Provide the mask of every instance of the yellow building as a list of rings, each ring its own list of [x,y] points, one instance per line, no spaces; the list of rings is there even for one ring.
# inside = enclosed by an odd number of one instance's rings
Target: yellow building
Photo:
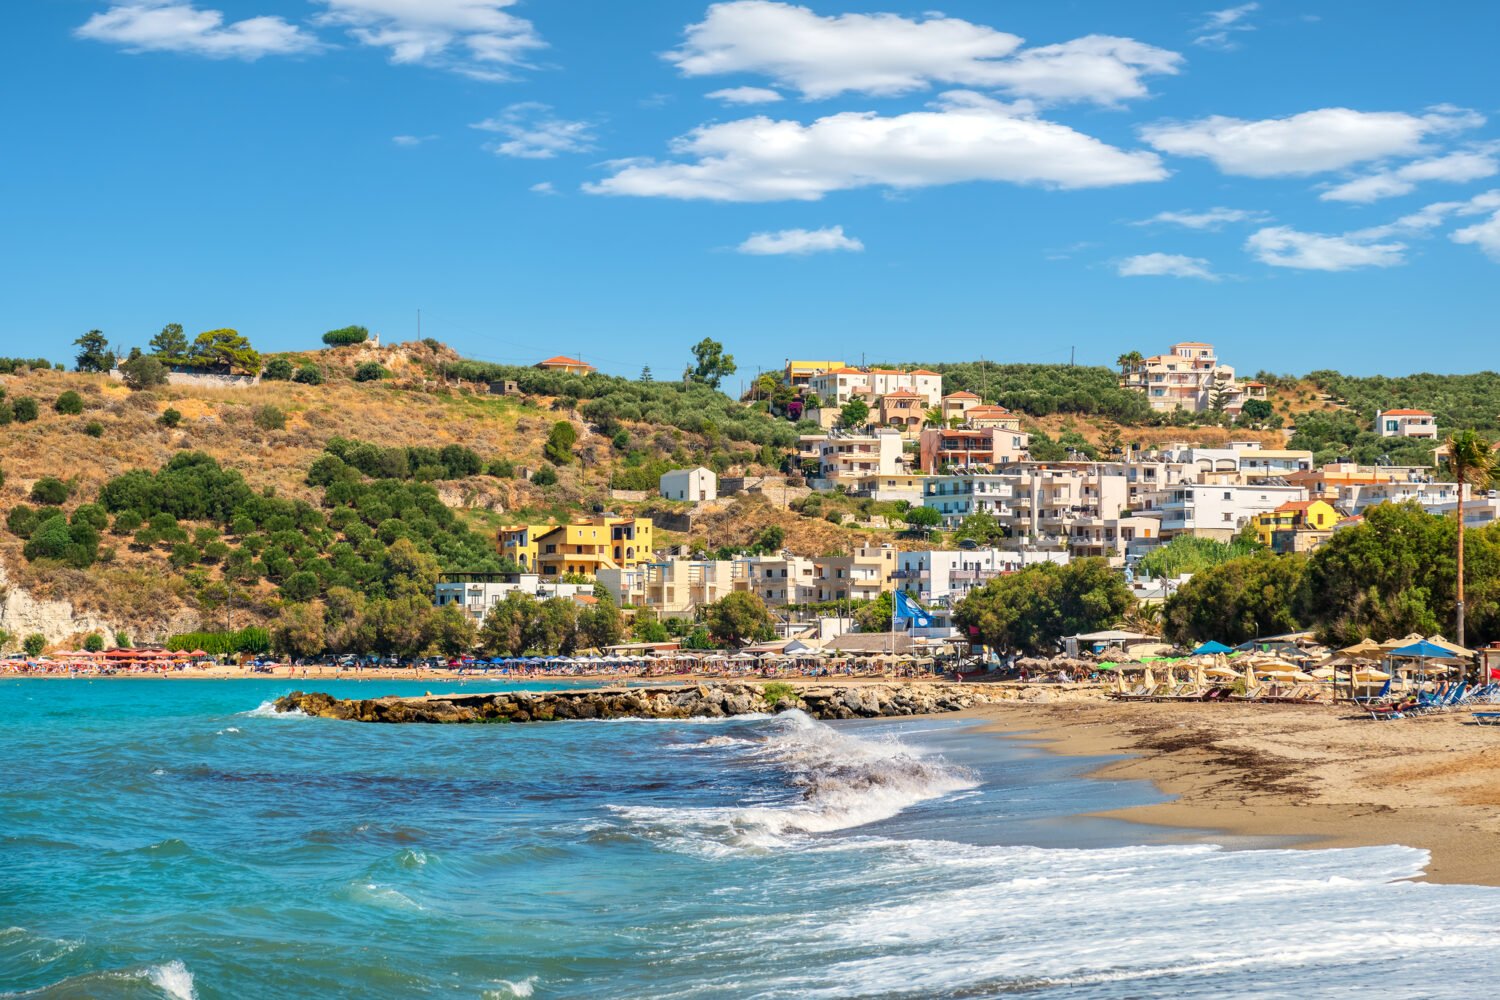
[[[627,569],[653,560],[653,524],[649,518],[600,517],[563,525],[524,525],[502,527],[497,535],[500,553],[515,560],[523,570],[554,578],[567,574],[597,575],[600,569]]]
[[[1315,499],[1306,501],[1292,501],[1283,504],[1273,510],[1256,515],[1251,522],[1261,543],[1269,547],[1273,545],[1273,537],[1277,532],[1298,531],[1329,531],[1343,516],[1334,506],[1323,500]]]
[[[786,384],[795,387],[805,386],[813,376],[845,367],[844,362],[837,360],[787,360],[784,374]]]

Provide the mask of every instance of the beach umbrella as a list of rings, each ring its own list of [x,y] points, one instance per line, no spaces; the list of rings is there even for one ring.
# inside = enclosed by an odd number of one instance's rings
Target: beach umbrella
[[[1365,658],[1378,658],[1384,651],[1382,645],[1367,638],[1351,646],[1343,648],[1339,652],[1347,656]]]
[[[1152,689],[1156,686],[1155,677],[1150,665],[1144,667],[1143,683],[1148,691]]]
[[[1464,658],[1475,656],[1473,651],[1459,646],[1439,634],[1428,637],[1425,641],[1434,645],[1447,649],[1452,656]]]
[[[1188,655],[1195,655],[1225,653],[1229,652],[1233,648],[1213,640],[1201,644]]]

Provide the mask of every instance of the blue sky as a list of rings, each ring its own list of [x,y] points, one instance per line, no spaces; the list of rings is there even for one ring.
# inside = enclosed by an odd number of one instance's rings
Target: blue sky
[[[71,339],[96,326],[120,345],[142,344],[167,321],[194,331],[232,325],[265,351],[314,346],[322,330],[355,322],[397,341],[422,330],[470,355],[514,364],[574,353],[613,373],[676,375],[701,336],[722,340],[747,375],[794,357],[949,360],[1110,362],[1125,349],[1154,353],[1176,339],[1208,339],[1241,370],[1461,371],[1492,367],[1500,257],[1500,147],[1492,53],[1500,5],[1469,3],[1434,8],[1395,0],[1213,5],[1100,1],[919,3],[609,2],[518,0],[32,0],[15,11],[4,44],[10,126],[0,200],[0,353],[71,358]]]

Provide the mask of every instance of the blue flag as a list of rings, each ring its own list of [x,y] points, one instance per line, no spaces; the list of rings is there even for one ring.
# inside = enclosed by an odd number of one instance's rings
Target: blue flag
[[[893,617],[898,620],[909,620],[913,628],[929,628],[932,624],[932,618],[930,614],[922,609],[903,591],[898,589],[894,593],[894,604]]]

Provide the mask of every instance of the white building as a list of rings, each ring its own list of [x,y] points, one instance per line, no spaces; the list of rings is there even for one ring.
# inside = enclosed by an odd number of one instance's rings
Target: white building
[[[907,371],[888,369],[842,367],[810,376],[807,388],[825,402],[840,408],[857,396],[862,398],[875,410],[880,399],[889,393],[903,390],[916,393],[929,408],[938,406],[942,397],[942,376],[938,373],[922,369]]]
[[[779,605],[812,603],[817,600],[818,574],[812,558],[782,554],[758,556],[740,561],[736,569],[736,588],[757,594],[768,604]]]
[[[1397,409],[1377,412],[1375,420],[1375,430],[1383,437],[1400,437],[1437,440],[1438,432],[1434,415],[1430,412],[1413,409]]]
[[[645,563],[628,568],[604,568],[597,573],[597,580],[621,605],[652,609],[663,615],[676,616],[690,614],[698,608],[715,602],[735,591],[738,565],[732,560],[697,560],[675,557],[664,561]]]
[[[660,493],[666,499],[696,502],[717,500],[718,494],[718,476],[711,470],[702,466],[694,468],[674,470],[664,473],[660,478]]]
[[[862,479],[870,475],[893,476],[909,472],[901,434],[894,429],[882,428],[870,433],[835,431],[823,434],[802,435],[799,439],[798,459],[805,466],[814,489],[828,489],[842,482]]]
[[[1129,493],[1124,468],[1118,463],[1084,463],[1021,463],[995,472],[928,477],[924,486],[924,505],[939,510],[946,528],[955,528],[970,514],[981,512],[991,514],[1015,535],[1063,540],[1070,535],[1073,522],[1083,518],[1119,518],[1127,506]]]
[[[951,603],[961,599],[974,589],[1003,574],[1016,572],[1027,566],[1043,562],[1067,563],[1070,555],[1064,550],[1023,550],[1009,551],[990,548],[977,548],[970,550],[930,550],[901,552],[898,556],[898,567],[894,575],[896,586],[921,602]]]
[[[1212,409],[1216,401],[1229,415],[1238,415],[1249,399],[1267,399],[1267,387],[1262,383],[1237,381],[1232,367],[1219,363],[1211,344],[1200,342],[1181,342],[1171,346],[1168,353],[1145,358],[1125,371],[1121,377],[1121,387],[1143,392],[1152,409],[1167,412],[1180,409],[1190,412],[1202,412]]]
[[[1252,516],[1274,510],[1283,503],[1307,500],[1306,490],[1300,487],[1271,485],[1194,484],[1187,482],[1144,496],[1144,507],[1135,513],[1160,518],[1159,538],[1170,538],[1183,534],[1226,541],[1232,538]]]
[[[1337,484],[1335,505],[1353,515],[1362,514],[1367,508],[1382,503],[1397,503],[1414,501],[1430,512],[1450,512],[1455,510],[1460,490],[1456,483],[1421,480],[1401,482]],[[1465,485],[1463,496],[1467,500],[1473,496],[1472,490]],[[1466,523],[1470,520],[1466,513]]]
[[[439,607],[458,602],[476,621],[482,621],[489,609],[513,592],[520,592],[539,599],[558,597],[570,598],[579,595],[593,595],[593,583],[565,583],[543,580],[537,573],[512,574],[452,573],[441,576],[435,586],[434,603]]]

